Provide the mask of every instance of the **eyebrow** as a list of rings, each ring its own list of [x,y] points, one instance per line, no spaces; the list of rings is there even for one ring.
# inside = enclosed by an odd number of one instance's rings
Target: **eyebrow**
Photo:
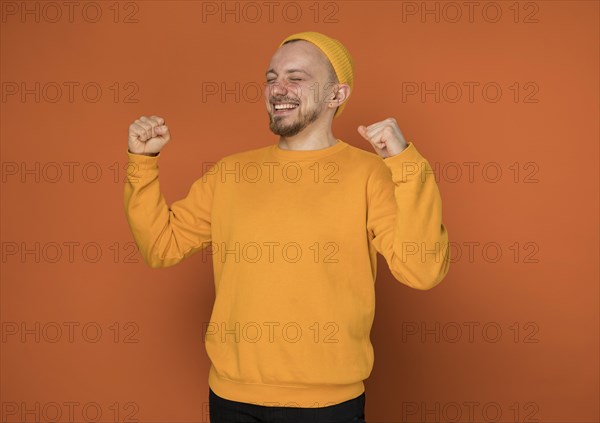
[[[311,74],[306,71],[302,69],[289,69],[285,72],[288,73],[301,72],[306,74],[308,76],[312,76]],[[273,70],[275,69],[269,69],[265,74],[265,76],[269,74],[269,73],[273,73],[278,74]]]

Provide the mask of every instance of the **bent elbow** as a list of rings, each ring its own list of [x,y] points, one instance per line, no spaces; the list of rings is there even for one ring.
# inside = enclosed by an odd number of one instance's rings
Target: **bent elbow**
[[[399,260],[393,260],[394,266],[390,266],[390,271],[396,280],[414,289],[425,291],[433,288],[440,284],[446,276],[449,271],[450,262],[447,254],[442,261],[438,263],[434,262],[419,263],[413,267],[407,265],[407,263]]]
[[[158,269],[170,267],[176,264],[181,260],[177,259],[172,259],[162,258],[155,254],[149,253],[142,254],[143,260],[147,266],[153,269]]]
[[[442,281],[444,276],[439,277],[431,279],[420,277],[416,277],[408,278],[403,275],[393,271],[392,273],[397,281],[411,288],[424,291],[429,290],[433,288],[438,285]]]
[[[146,262],[150,267],[154,269],[167,268],[174,266],[179,263],[182,259],[181,258],[161,259],[157,257],[148,260],[146,260]]]
[[[163,262],[155,258],[148,256],[144,255],[143,258],[145,264],[149,267],[153,269],[157,269],[165,267]]]
[[[166,267],[168,267],[169,266],[165,266],[163,262],[155,261],[147,261],[148,266],[153,269],[158,269]]]

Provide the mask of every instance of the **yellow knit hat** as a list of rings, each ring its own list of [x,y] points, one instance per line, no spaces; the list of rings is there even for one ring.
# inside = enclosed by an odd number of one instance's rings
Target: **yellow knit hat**
[[[339,82],[348,84],[352,91],[354,82],[353,77],[354,67],[353,60],[349,52],[341,42],[318,32],[301,32],[289,36],[281,42],[280,47],[286,42],[292,40],[304,40],[310,42],[315,45],[324,53],[331,63]],[[339,106],[333,117],[340,116],[347,102],[347,100]]]

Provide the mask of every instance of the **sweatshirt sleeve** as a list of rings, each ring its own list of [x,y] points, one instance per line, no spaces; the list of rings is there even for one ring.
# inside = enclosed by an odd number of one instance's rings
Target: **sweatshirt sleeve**
[[[442,222],[442,202],[434,174],[428,161],[418,152],[413,143],[409,142],[407,146],[401,153],[381,160],[381,165],[370,175],[368,183],[368,206],[367,227],[370,240],[377,251],[384,256],[391,272],[398,281],[410,287],[421,290],[428,290],[439,284],[448,272],[449,264],[448,232]]]
[[[169,208],[160,190],[158,163],[160,156],[146,156],[128,152],[128,170],[124,190],[124,207],[129,226],[141,255],[147,264],[153,268],[171,267],[209,245],[211,241],[211,208],[216,178],[215,165],[192,184],[186,197],[174,202]]]

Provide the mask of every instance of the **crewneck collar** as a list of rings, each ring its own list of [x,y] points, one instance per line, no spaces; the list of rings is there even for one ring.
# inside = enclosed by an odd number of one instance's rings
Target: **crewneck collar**
[[[338,152],[348,146],[348,144],[338,138],[337,143],[331,146],[322,149],[314,150],[288,150],[280,148],[279,141],[272,145],[271,150],[274,155],[279,158],[284,159],[300,160],[321,158]]]

